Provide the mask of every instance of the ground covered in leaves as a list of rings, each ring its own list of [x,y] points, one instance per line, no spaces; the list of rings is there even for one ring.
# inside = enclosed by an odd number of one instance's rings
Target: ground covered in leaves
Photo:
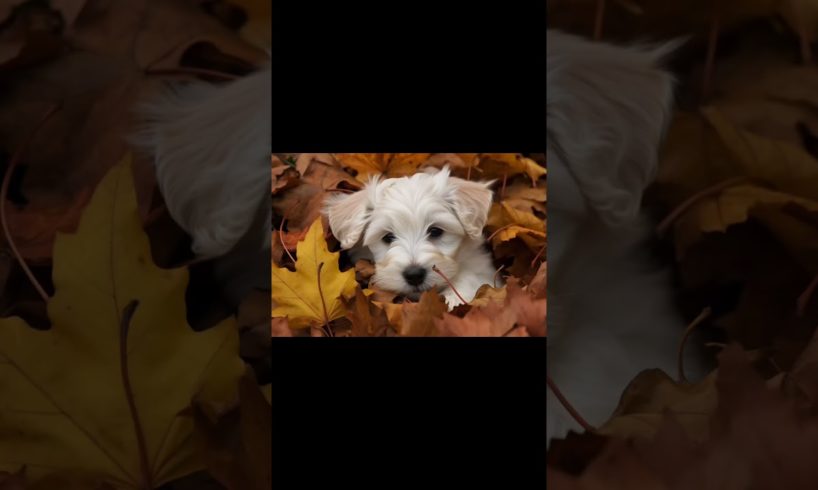
[[[272,328],[274,336],[310,335],[319,336],[545,336],[546,234],[546,173],[544,155],[500,154],[282,154],[272,156],[272,198],[273,220],[272,255]],[[364,259],[352,265],[340,248],[320,211],[326,195],[333,192],[351,193],[359,190],[371,175],[380,174],[389,177],[404,177],[431,167],[440,168],[448,164],[454,176],[472,180],[493,181],[494,198],[486,228],[486,236],[494,255],[498,278],[506,280],[504,285],[490,284],[481,288],[475,299],[448,312],[442,297],[437,291],[427,291],[416,303],[368,285],[375,266]]]
[[[269,374],[262,367],[269,352],[268,291],[248,295],[237,308],[206,309],[207,305],[220,305],[217,285],[207,282],[208,263],[194,260],[189,249],[189,238],[169,217],[155,183],[151,162],[130,152],[126,139],[133,126],[132,105],[162,84],[192,80],[220,83],[241,77],[268,60],[270,3],[259,1],[192,1],[0,0],[0,171],[3,177],[0,205],[3,227],[0,261],[0,487],[4,490],[37,489],[270,489],[271,421]]]
[[[703,380],[686,381],[683,373],[641,372],[625,390],[617,410],[602,428],[553,442],[549,454],[549,484],[559,489],[784,489],[805,489],[818,487],[818,471],[814,463],[818,442],[818,232],[818,75],[812,53],[818,30],[818,5],[815,1],[683,2],[593,1],[549,2],[551,27],[620,41],[693,34],[689,41],[670,61],[679,78],[678,107],[663,150],[660,173],[645,201],[663,217],[658,228],[675,260],[683,306],[691,319],[691,328],[704,332],[719,366]]]

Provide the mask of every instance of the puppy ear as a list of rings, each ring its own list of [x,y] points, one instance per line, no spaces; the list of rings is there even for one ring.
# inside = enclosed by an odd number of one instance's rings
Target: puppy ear
[[[656,176],[658,149],[670,119],[674,81],[671,75],[657,66],[663,58],[681,45],[683,41],[676,41],[654,49],[626,48],[586,40],[575,36],[549,30],[547,37],[547,119],[548,149],[566,166],[578,185],[584,197],[605,223],[612,225],[622,224],[637,216],[643,192]]]
[[[269,197],[271,135],[271,111],[270,98],[271,68],[267,67],[233,82],[219,86],[202,83],[195,83],[183,86],[171,86],[139,104],[135,110],[139,127],[129,139],[136,149],[150,156],[155,164],[157,181],[171,216],[193,238],[192,249],[199,257],[214,257],[223,255],[230,251],[250,229],[257,209]]]
[[[467,234],[473,238],[480,238],[487,219],[492,200],[493,192],[488,188],[493,182],[474,182],[455,177],[448,177],[448,184],[449,194],[448,199]]]
[[[342,249],[348,249],[352,247],[359,241],[368,222],[373,205],[372,201],[374,189],[379,185],[378,179],[373,179],[361,190],[352,194],[337,194],[330,196],[324,205],[323,214],[327,217],[332,233],[340,241]]]

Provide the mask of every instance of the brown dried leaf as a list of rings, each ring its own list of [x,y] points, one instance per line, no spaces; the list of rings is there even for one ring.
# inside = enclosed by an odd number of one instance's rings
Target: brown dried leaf
[[[492,302],[485,307],[473,308],[462,318],[447,313],[440,319],[434,320],[442,336],[473,337],[529,336],[525,328],[514,328],[517,320],[517,313],[513,308],[509,308],[505,305]]]
[[[272,169],[271,194],[274,195],[294,186],[297,185],[299,176],[298,172],[291,167],[283,163],[277,156],[273,155],[272,157]]]
[[[348,305],[348,312],[347,317],[352,323],[351,336],[380,336],[385,335],[390,326],[389,322],[384,311],[367,298],[362,290],[358,289],[355,296]]]
[[[515,278],[510,278],[507,285],[507,296],[505,302],[505,308],[516,312],[517,317],[516,321],[518,325],[525,326],[531,336],[545,337],[547,333],[546,328],[546,318],[547,302],[545,298],[539,299],[535,299],[530,291],[523,290],[519,284],[519,280]]]
[[[425,153],[378,153],[372,154],[349,153],[333,155],[341,165],[357,171],[356,178],[361,182],[366,182],[370,175],[380,174],[390,177],[399,177],[411,175],[428,159],[431,154]]]
[[[422,294],[418,303],[410,303],[396,306],[401,306],[400,310],[401,320],[399,325],[395,325],[400,336],[418,337],[435,336],[439,335],[436,320],[440,318],[447,311],[447,307],[441,295],[435,291],[427,291]]]
[[[669,412],[684,428],[690,439],[701,441],[708,439],[710,418],[716,409],[717,398],[715,381],[716,373],[712,373],[699,383],[693,384],[678,384],[663,371],[656,369],[651,369],[642,372],[634,378],[625,390],[617,408],[612,416],[597,432],[603,435],[631,438],[635,437],[652,438],[664,421],[665,414]]]
[[[482,171],[481,175],[481,179],[501,179],[505,176],[508,177],[520,174],[526,174],[531,180],[535,184],[538,179],[546,175],[547,171],[533,160],[525,157],[519,154],[481,154],[479,158],[479,166]]]

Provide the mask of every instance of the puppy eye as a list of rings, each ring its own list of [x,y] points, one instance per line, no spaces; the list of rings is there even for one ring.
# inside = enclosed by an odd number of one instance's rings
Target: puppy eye
[[[396,238],[393,233],[388,233],[382,237],[382,241],[387,244],[388,244],[392,243],[395,239]]]
[[[443,234],[443,230],[441,228],[437,227],[431,227],[428,231],[429,235],[431,238],[435,238],[439,237]]]

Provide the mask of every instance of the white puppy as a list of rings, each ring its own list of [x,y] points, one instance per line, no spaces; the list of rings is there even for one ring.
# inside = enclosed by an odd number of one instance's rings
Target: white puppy
[[[423,291],[438,287],[450,308],[462,303],[457,295],[441,276],[433,270],[434,266],[446,276],[463,299],[471,302],[480,286],[492,283],[495,272],[489,252],[484,247],[483,229],[493,197],[488,183],[473,182],[450,176],[448,167],[435,173],[419,173],[409,177],[382,179],[378,177],[371,179],[364,189],[353,194],[331,196],[324,209],[333,233],[339,240],[343,249],[352,249],[351,254],[355,259],[370,256],[376,262],[372,285],[416,300]]]
[[[608,420],[628,382],[643,369],[660,368],[675,377],[677,348],[686,323],[676,308],[668,270],[652,258],[648,246],[653,227],[640,212],[642,194],[656,173],[658,149],[671,115],[673,84],[672,75],[658,67],[663,57],[678,46],[678,42],[653,49],[625,48],[591,41],[558,32],[547,32],[547,104],[549,188],[548,374],[572,405],[591,425],[598,426]],[[569,429],[582,430],[550,390],[548,396],[548,438],[562,437]],[[685,367],[689,379],[700,374],[702,367],[692,348]]]

